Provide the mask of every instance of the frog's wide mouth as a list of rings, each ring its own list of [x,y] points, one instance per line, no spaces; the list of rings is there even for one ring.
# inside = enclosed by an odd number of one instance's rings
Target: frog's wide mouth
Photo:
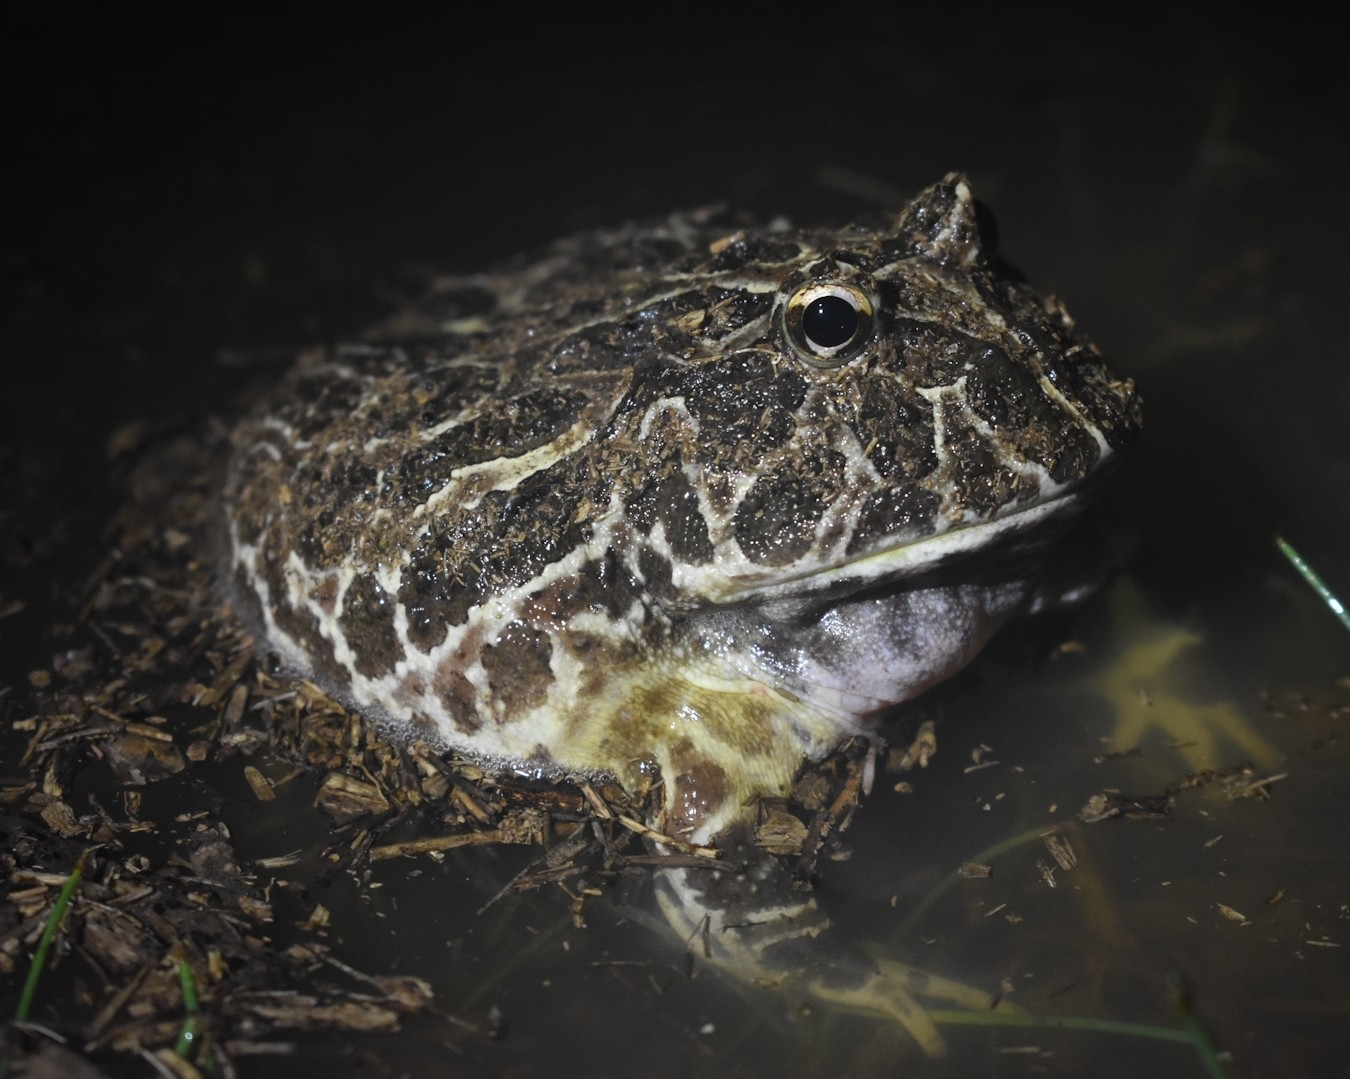
[[[789,569],[770,579],[732,581],[720,600],[734,602],[755,598],[786,598],[826,592],[850,592],[886,581],[908,578],[931,570],[944,563],[983,552],[1029,533],[1048,522],[1066,520],[1070,506],[1079,502],[1078,491],[1066,492],[993,519],[956,524],[940,532],[886,544],[838,562],[806,568],[796,572]]]

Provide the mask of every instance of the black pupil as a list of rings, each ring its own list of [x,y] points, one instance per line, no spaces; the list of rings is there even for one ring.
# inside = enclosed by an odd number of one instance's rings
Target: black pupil
[[[831,348],[846,344],[857,334],[860,322],[858,311],[852,303],[837,295],[825,295],[814,300],[804,310],[801,321],[802,330],[809,341],[820,348]]]

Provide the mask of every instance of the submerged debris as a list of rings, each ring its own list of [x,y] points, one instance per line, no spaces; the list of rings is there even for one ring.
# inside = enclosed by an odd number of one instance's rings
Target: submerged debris
[[[1127,796],[1118,791],[1108,790],[1093,795],[1078,812],[1078,818],[1086,823],[1094,823],[1114,817],[1152,820],[1169,816],[1176,795],[1217,783],[1222,786],[1230,800],[1249,797],[1266,797],[1269,785],[1286,778],[1286,773],[1256,779],[1251,763],[1244,763],[1229,768],[1213,769],[1190,773],[1168,785],[1161,794],[1141,796]]]
[[[1086,823],[1096,823],[1114,817],[1124,817],[1128,819],[1160,819],[1169,816],[1171,808],[1171,798],[1166,795],[1135,797],[1126,796],[1118,792],[1109,791],[1093,794],[1078,812],[1078,818]]]
[[[58,928],[29,1025],[11,1025],[7,1058],[76,1061],[134,1053],[155,1055],[160,1067],[181,1073],[190,1064],[233,1075],[235,1059],[294,1049],[291,1038],[313,1031],[389,1032],[432,1003],[432,989],[419,979],[375,976],[344,965],[317,936],[330,922],[327,907],[273,874],[299,861],[318,860],[323,881],[383,859],[438,857],[454,847],[488,844],[538,845],[542,853],[493,897],[572,881],[574,921],[597,881],[667,867],[716,866],[718,851],[685,843],[641,823],[659,818],[660,788],[630,794],[615,785],[544,784],[486,773],[472,762],[421,744],[396,745],[314,685],[280,678],[215,594],[208,552],[215,438],[176,442],[149,456],[129,481],[133,495],[111,525],[112,551],[72,599],[69,623],[57,628],[50,668],[32,672],[28,689],[37,707],[24,711],[5,696],[5,737],[23,739],[21,757],[0,778],[0,857],[9,887],[0,908],[0,973],[21,977],[64,882],[84,858],[86,876]],[[321,773],[313,806],[334,829],[324,851],[241,864],[217,809],[220,766],[239,768],[240,788],[267,804],[297,775]],[[833,854],[856,805],[870,746],[861,743],[801,779],[794,794],[804,818],[782,805],[764,807],[760,838],[766,848],[797,859],[798,874],[809,875],[822,851]],[[140,792],[151,784],[176,784],[173,801],[185,808],[172,819],[146,819]],[[277,923],[275,903],[301,906],[299,928]]]

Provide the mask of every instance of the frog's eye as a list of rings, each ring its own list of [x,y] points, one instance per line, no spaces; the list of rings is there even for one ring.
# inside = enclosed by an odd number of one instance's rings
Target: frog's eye
[[[829,283],[804,286],[790,296],[784,308],[784,328],[788,339],[802,358],[813,365],[829,367],[842,365],[870,340],[874,318],[873,304],[869,296],[857,288],[843,284]]]

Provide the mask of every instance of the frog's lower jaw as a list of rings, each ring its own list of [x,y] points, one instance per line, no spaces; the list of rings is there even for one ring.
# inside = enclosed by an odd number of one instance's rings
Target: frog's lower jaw
[[[1009,1006],[985,991],[909,967],[893,959],[871,957],[842,940],[813,900],[796,893],[781,862],[745,842],[731,848],[726,869],[682,869],[663,872],[657,882],[657,895],[664,917],[692,950],[742,982],[779,989],[790,995],[808,996],[829,1005],[899,1023],[929,1056],[942,1056],[946,1043],[919,998],[948,1002],[973,1011],[1009,1010]],[[750,861],[731,865],[736,854]]]

